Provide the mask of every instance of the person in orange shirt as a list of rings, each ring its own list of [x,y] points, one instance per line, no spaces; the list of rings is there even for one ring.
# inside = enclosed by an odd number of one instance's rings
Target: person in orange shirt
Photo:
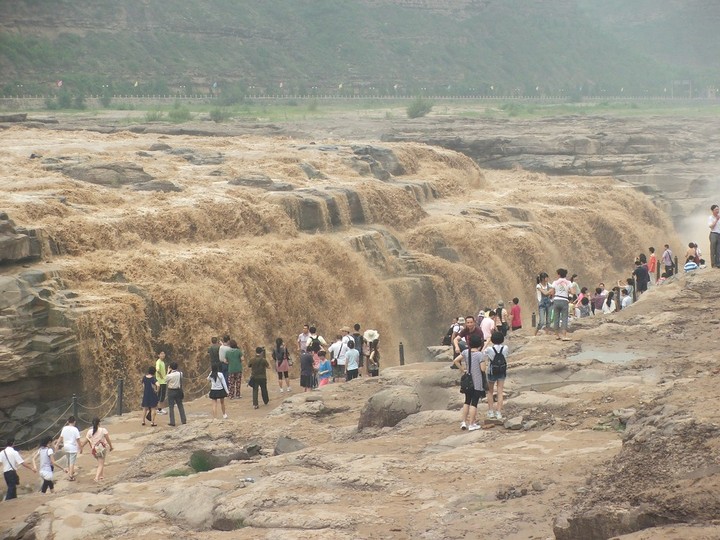
[[[656,279],[657,263],[657,258],[655,254],[655,247],[649,247],[650,256],[647,265],[648,272],[650,275],[650,282],[654,284]]]

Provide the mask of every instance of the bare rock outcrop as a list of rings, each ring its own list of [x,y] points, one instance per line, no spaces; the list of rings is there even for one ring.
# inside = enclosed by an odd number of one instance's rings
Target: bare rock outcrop
[[[0,212],[0,265],[11,263],[23,262],[37,260],[41,257],[42,248],[41,245],[41,240],[36,230],[17,227],[5,212]]]
[[[62,173],[74,179],[110,187],[117,187],[131,184],[136,185],[142,184],[150,181],[154,179],[152,176],[145,172],[141,165],[130,162],[119,162],[115,163],[91,163],[75,164],[59,167]]]
[[[407,417],[420,411],[421,407],[420,395],[412,388],[402,386],[380,391],[370,398],[361,412],[358,424],[358,430],[369,427],[393,427]]]

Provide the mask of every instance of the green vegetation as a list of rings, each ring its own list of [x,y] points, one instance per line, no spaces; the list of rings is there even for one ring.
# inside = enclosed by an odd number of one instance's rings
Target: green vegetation
[[[197,451],[193,452],[190,458],[190,466],[194,471],[199,472],[205,472],[211,470],[215,468],[211,454],[206,451],[202,450]]]
[[[145,112],[145,122],[154,122],[163,120],[164,112],[159,109],[153,109]]]
[[[231,117],[230,113],[227,109],[223,108],[215,108],[210,111],[209,115],[211,120],[217,123],[221,123],[227,121]]]
[[[0,90],[5,95],[46,95],[58,79],[75,95],[97,96],[214,94],[224,108],[244,103],[248,96],[340,95],[359,99],[371,96],[564,95],[578,98],[589,95],[667,95],[670,80],[691,80],[696,91],[720,86],[720,76],[715,66],[720,47],[712,17],[705,17],[697,2],[661,3],[639,0],[629,7],[621,0],[607,0],[608,8],[590,0],[577,0],[579,9],[567,9],[567,3],[561,0],[477,2],[459,13],[450,1],[446,10],[413,9],[390,1],[380,3],[340,2],[333,0],[218,0],[207,5],[187,0],[177,0],[169,10],[164,3],[128,0],[121,11],[112,0],[96,0],[90,9],[82,3],[62,2],[63,16],[56,33],[44,33],[32,21],[53,17],[58,3],[50,0],[17,0],[11,4],[16,13],[33,13],[35,18],[12,17],[12,32],[3,26],[3,8],[0,2]],[[658,48],[645,45],[653,35],[689,36],[684,40],[668,39]],[[152,32],[138,32],[132,23],[136,18],[157,29]],[[635,24],[648,39],[642,42],[631,36]],[[692,4],[685,18],[677,16],[685,3]]]
[[[433,107],[433,102],[427,99],[421,97],[417,97],[407,106],[406,111],[408,118],[413,119],[423,117],[430,113]]]
[[[189,109],[176,103],[173,107],[168,113],[168,119],[172,122],[177,123],[181,123],[186,122],[192,119],[192,115]]]

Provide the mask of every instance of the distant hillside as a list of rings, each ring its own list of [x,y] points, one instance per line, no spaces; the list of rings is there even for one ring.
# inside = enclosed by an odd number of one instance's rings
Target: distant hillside
[[[219,92],[277,93],[414,94],[559,94],[615,92],[622,87],[627,94],[659,93],[674,78],[695,78],[697,86],[716,84],[718,51],[717,24],[718,4],[710,0],[603,0],[352,0],[171,0],[164,2],[145,0],[1,0],[0,5],[0,91],[6,94],[45,92],[61,79],[65,88],[98,94],[105,92],[125,93],[208,92],[215,82]],[[703,55],[697,52],[702,39]]]

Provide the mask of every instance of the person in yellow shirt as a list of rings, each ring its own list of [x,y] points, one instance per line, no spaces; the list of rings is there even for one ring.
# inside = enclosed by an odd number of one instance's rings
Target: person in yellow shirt
[[[155,366],[156,371],[155,375],[159,389],[158,394],[158,399],[157,414],[166,414],[166,412],[163,408],[163,404],[166,400],[167,388],[167,382],[166,378],[167,374],[167,370],[165,362],[165,352],[160,350]]]

